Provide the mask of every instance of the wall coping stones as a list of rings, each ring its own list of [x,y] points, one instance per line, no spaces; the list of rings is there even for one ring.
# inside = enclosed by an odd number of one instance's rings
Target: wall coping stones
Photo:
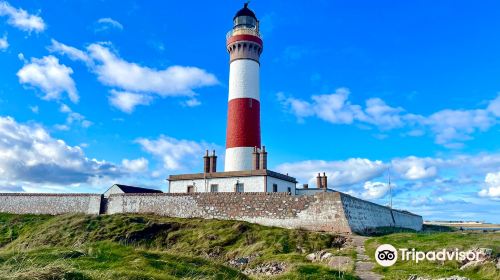
[[[101,194],[87,193],[0,193],[0,196],[38,196],[57,197],[70,197],[75,196],[79,197],[84,196],[101,196]]]

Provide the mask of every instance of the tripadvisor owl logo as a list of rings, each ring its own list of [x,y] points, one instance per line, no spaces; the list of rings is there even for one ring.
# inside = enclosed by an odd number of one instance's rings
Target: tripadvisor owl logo
[[[391,266],[395,264],[398,258],[397,249],[393,246],[389,244],[383,244],[378,247],[375,252],[375,258],[378,264],[385,267]]]

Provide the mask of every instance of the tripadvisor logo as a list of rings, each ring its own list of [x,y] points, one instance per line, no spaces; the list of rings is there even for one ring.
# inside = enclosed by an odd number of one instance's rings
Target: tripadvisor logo
[[[425,252],[414,249],[401,248],[397,249],[393,246],[389,244],[383,244],[378,247],[375,252],[375,260],[380,265],[386,267],[394,265],[398,259],[398,252],[400,261],[411,261],[418,263],[425,260],[430,261],[442,261],[451,260],[462,261],[466,260],[471,261],[480,260],[481,252],[469,250],[470,251],[460,251],[459,249],[449,250],[443,249],[439,251],[431,251]]]
[[[385,267],[391,266],[395,264],[397,260],[397,251],[395,247],[389,244],[383,244],[378,247],[375,253],[375,258],[378,264]]]

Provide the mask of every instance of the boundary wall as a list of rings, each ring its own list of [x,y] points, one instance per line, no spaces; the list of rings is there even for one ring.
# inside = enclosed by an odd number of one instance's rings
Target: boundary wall
[[[356,198],[340,192],[325,192],[312,195],[291,195],[287,193],[202,193],[186,194],[158,193],[136,194],[112,194],[106,199],[99,194],[30,194],[20,193],[0,194],[0,212],[24,214],[30,213],[37,214],[47,214],[80,213],[91,214],[148,213],[173,217],[236,220],[240,220],[270,226],[289,228],[300,228],[309,230],[346,233],[361,232],[370,228],[385,226],[392,226],[409,228],[421,231],[423,222],[422,217],[405,211],[393,210],[387,207]]]

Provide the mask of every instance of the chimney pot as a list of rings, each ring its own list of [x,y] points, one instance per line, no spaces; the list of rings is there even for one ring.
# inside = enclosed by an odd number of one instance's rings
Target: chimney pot
[[[215,154],[215,150],[213,150],[213,152],[211,156],[209,158],[210,167],[209,169],[211,173],[215,173],[216,172],[217,164],[217,156]]]
[[[208,150],[206,150],[206,154],[203,158],[204,162],[204,166],[203,171],[205,173],[209,173],[211,170],[211,165],[210,167],[211,160],[211,156],[210,158]]]
[[[267,169],[267,153],[265,149],[265,146],[262,146],[262,149],[260,153],[260,169],[264,169],[263,170]]]
[[[252,168],[253,170],[257,170],[260,169],[260,155],[256,146],[255,145],[252,155]]]

